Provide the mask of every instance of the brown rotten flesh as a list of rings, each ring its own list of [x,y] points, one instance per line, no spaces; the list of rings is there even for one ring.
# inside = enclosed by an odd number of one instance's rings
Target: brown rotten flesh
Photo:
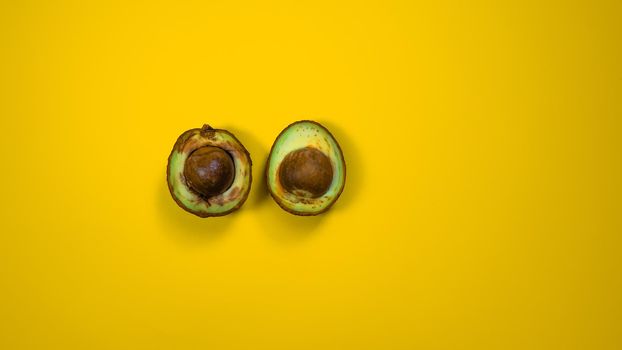
[[[251,173],[252,162],[247,151],[235,136],[226,130],[214,129],[206,125],[202,128],[189,130],[180,135],[172,150],[168,160],[167,173],[167,180],[170,193],[177,204],[183,209],[200,217],[223,216],[236,210],[243,204],[249,193],[252,180]]]

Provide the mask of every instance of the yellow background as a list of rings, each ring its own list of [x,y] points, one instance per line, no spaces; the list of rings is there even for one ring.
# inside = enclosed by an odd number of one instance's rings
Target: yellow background
[[[0,349],[622,349],[622,121],[622,3],[618,1],[372,1],[195,1],[90,2],[72,1],[4,1],[0,7],[0,181]],[[255,180],[249,200],[234,216],[202,220],[179,209],[170,197],[165,182],[166,159],[179,133],[206,123],[232,131],[251,152]],[[289,122],[308,118],[324,123],[341,143],[349,170],[344,194],[329,213],[315,218],[294,217],[281,210],[267,195],[261,174],[273,139]]]

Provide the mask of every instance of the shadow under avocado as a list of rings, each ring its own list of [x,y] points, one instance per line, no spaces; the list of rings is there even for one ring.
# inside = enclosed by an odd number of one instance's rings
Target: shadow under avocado
[[[269,150],[250,133],[236,128],[226,128],[234,134],[250,153],[253,164],[253,179],[249,197],[240,210],[258,210],[265,207],[257,216],[262,229],[277,242],[283,244],[293,244],[302,242],[314,236],[319,230],[328,215],[335,211],[340,211],[348,208],[354,204],[360,192],[364,185],[364,166],[354,142],[348,136],[346,132],[330,122],[319,121],[328,128],[342,148],[346,165],[346,184],[343,192],[340,197],[330,210],[317,216],[297,216],[289,213],[280,208],[272,199],[268,191],[265,176],[266,162]],[[164,177],[156,190],[158,194],[158,215],[167,231],[174,237],[180,240],[195,242],[214,242],[226,236],[225,231],[230,228],[237,211],[223,217],[200,218],[193,215],[180,208],[171,197]]]
[[[328,213],[321,214],[317,216],[296,216],[285,211],[269,198],[273,202],[263,210],[259,219],[263,228],[267,235],[279,243],[286,244],[303,242],[316,234],[324,221],[325,218]],[[271,195],[265,194],[269,197]]]
[[[348,136],[346,132],[330,122],[318,121],[327,128],[336,139],[342,150],[346,164],[346,184],[340,197],[327,212],[314,216],[297,216],[289,213],[280,208],[270,197],[265,180],[265,160],[262,171],[260,187],[253,190],[256,197],[260,197],[262,201],[269,197],[271,205],[264,210],[260,216],[260,221],[267,234],[278,242],[284,244],[298,243],[309,239],[319,232],[322,225],[332,213],[349,208],[357,199],[359,191],[353,190],[362,188],[364,171],[362,162],[355,143]]]
[[[230,227],[232,218],[236,213],[234,212],[226,216],[218,217],[200,218],[186,211],[179,207],[172,197],[167,186],[165,176],[156,190],[158,193],[158,215],[166,232],[171,234],[175,239],[194,242],[214,242],[224,237],[226,230]]]

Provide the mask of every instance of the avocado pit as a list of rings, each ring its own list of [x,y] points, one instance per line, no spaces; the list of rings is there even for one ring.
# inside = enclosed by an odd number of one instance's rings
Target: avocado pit
[[[193,151],[186,160],[183,173],[189,187],[204,198],[208,198],[222,194],[232,185],[235,177],[235,168],[233,160],[229,153],[218,147],[210,146],[204,146]]]
[[[279,177],[281,184],[286,191],[300,197],[307,198],[318,198],[327,192],[333,180],[333,170],[330,159],[322,152],[315,148],[310,147],[306,147],[291,152],[285,156],[279,168]]]

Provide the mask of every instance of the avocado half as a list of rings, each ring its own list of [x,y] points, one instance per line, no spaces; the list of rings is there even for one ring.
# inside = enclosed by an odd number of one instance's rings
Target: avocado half
[[[201,128],[191,129],[179,136],[168,158],[167,175],[168,188],[173,198],[178,205],[185,210],[200,217],[224,216],[241,207],[247,198],[251,187],[252,179],[252,163],[249,153],[233,134],[225,130],[211,128],[208,124]]]
[[[346,171],[346,166],[341,148],[331,133],[322,125],[314,121],[302,120],[289,125],[278,135],[271,149],[266,168],[266,179],[269,192],[278,205],[283,209],[295,215],[310,216],[322,213],[329,209],[339,197],[345,187]]]

